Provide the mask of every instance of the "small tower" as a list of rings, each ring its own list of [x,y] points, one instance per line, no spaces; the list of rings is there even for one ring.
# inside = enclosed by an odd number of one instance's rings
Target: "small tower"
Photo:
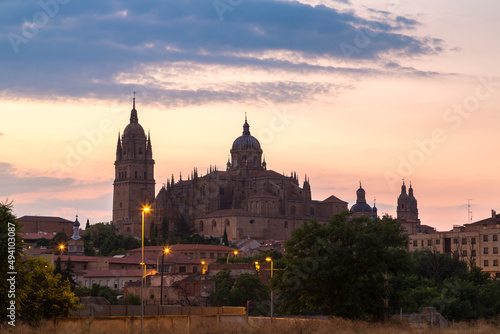
[[[80,224],[78,220],[78,215],[76,215],[76,218],[74,223],[73,224],[73,234],[69,240],[68,239],[67,245],[68,255],[75,255],[77,256],[84,255],[84,245],[85,241],[80,235]]]
[[[406,186],[403,179],[403,183],[401,189],[401,193],[398,198],[397,215],[397,220],[404,220],[408,222],[419,222],[418,216],[418,212],[417,201],[413,194],[413,189],[411,184],[407,195],[406,190]]]
[[[243,127],[243,134],[235,140],[230,151],[231,157],[231,165],[230,170],[238,172],[241,174],[247,171],[259,171],[263,170],[262,161],[262,150],[259,141],[255,137],[250,134],[249,125],[247,121],[247,117],[245,115],[245,121]]]

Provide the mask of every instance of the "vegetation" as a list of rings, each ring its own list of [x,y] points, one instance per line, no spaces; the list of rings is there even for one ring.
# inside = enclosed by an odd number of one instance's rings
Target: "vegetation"
[[[216,284],[216,290],[211,296],[213,306],[246,306],[246,302],[249,300],[253,300],[255,307],[250,311],[252,315],[267,314],[267,305],[263,302],[269,300],[269,295],[268,288],[261,282],[259,278],[251,274],[245,273],[240,275],[235,279],[231,277],[231,272],[228,268],[224,268],[212,278]]]
[[[281,292],[281,304],[278,310],[287,314],[320,314],[333,315],[348,318],[381,319],[384,315],[384,300],[388,296],[387,275],[402,272],[406,267],[407,252],[403,248],[407,239],[402,233],[402,226],[390,217],[374,220],[366,217],[352,218],[346,214],[336,215],[325,227],[314,220],[304,224],[302,228],[294,230],[291,239],[286,242],[285,270],[276,272],[276,283]]]
[[[125,236],[116,234],[112,225],[104,223],[98,223],[86,228],[85,233],[83,236],[86,242],[84,251],[87,256],[101,255],[102,256],[113,256],[119,254],[125,254],[125,251],[141,247],[141,241],[131,236]],[[97,248],[97,254],[95,251]]]

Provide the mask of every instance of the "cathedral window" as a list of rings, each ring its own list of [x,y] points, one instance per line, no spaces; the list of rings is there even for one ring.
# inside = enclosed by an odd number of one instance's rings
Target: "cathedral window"
[[[230,221],[228,220],[226,220],[225,224],[226,222],[226,226],[230,226]]]
[[[250,220],[250,224],[253,224],[255,222],[252,218],[252,220]]]
[[[290,214],[295,215],[296,213],[296,208],[293,204],[290,209]]]
[[[143,155],[142,154],[142,148],[143,147],[139,146],[139,154]]]
[[[135,171],[135,179],[137,179],[137,171]]]
[[[255,166],[256,168],[257,164],[257,157],[254,157],[253,162],[253,166]]]
[[[247,161],[247,158],[245,154],[242,158],[242,164],[245,165],[246,165]]]
[[[121,209],[122,207],[122,203],[121,201],[119,205],[120,207]]]
[[[401,204],[401,208],[404,209],[404,204]]]
[[[288,228],[288,221],[285,221],[284,224],[284,228]]]
[[[222,187],[219,187],[219,195],[224,195],[224,187],[220,186]]]
[[[200,221],[199,224],[199,231],[202,232],[204,231],[204,228],[203,221]]]
[[[310,215],[314,215],[314,209],[312,206],[310,209]]]
[[[216,228],[217,224],[215,220],[213,220],[212,223],[212,230],[214,230]]]
[[[147,172],[144,172],[144,180],[148,179],[147,178]]]

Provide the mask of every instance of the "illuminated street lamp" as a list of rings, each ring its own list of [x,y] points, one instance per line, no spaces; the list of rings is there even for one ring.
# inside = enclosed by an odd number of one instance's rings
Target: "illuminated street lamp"
[[[204,275],[206,273],[207,269],[205,267],[206,262],[204,261],[201,262],[202,268],[202,274]]]
[[[271,323],[273,320],[273,308],[274,304],[273,303],[273,298],[274,292],[271,284]],[[266,260],[267,262],[271,262],[271,280],[273,277],[273,259],[271,257],[267,257]]]
[[[142,270],[141,271],[141,333],[143,333],[143,326],[144,306],[144,281],[146,266],[145,268],[144,255],[144,222],[145,212],[149,212],[150,208],[149,207],[145,207],[141,210],[142,216],[142,244],[141,251],[142,255],[141,266]]]
[[[168,247],[164,247],[162,254],[162,258],[161,273],[161,290],[160,305],[163,305],[163,282],[164,264],[164,256],[170,252],[170,250]]]
[[[60,252],[61,250],[61,255],[64,255],[64,251],[65,247],[64,244],[60,244],[59,246]]]
[[[238,255],[238,251],[236,249],[233,253],[235,257]],[[229,254],[228,252],[227,261],[227,265],[229,262],[228,263],[230,254],[230,252]]]

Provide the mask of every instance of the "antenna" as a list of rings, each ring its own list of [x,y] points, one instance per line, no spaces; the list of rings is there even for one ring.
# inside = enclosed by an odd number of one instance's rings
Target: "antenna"
[[[470,223],[468,222],[472,223],[472,219],[471,204],[472,199],[467,199],[468,203],[468,217],[467,222]]]

